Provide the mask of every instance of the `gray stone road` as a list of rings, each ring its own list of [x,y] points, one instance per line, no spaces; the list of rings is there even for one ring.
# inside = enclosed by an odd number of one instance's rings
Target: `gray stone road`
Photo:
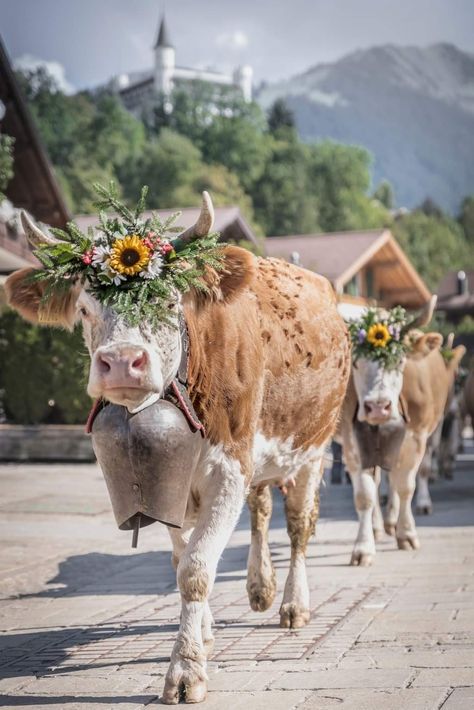
[[[325,487],[322,492],[322,516],[308,558],[313,611],[309,627],[293,632],[278,628],[278,609],[289,553],[280,496],[277,492],[270,548],[277,567],[280,593],[272,609],[262,615],[249,610],[245,590],[245,570],[249,536],[246,511],[220,564],[211,604],[217,627],[215,652],[209,666],[210,684],[205,710],[279,710],[324,708],[404,710],[469,710],[474,708],[474,455],[472,446],[458,463],[454,482],[441,481],[433,485],[434,515],[418,519],[422,549],[417,552],[399,552],[389,537],[378,545],[378,556],[372,569],[348,567],[356,526],[349,485]],[[95,466],[12,465],[0,467],[0,707],[125,710],[158,704],[179,614],[166,530],[158,523],[141,532],[138,551],[130,550],[130,534],[116,530],[102,478]]]

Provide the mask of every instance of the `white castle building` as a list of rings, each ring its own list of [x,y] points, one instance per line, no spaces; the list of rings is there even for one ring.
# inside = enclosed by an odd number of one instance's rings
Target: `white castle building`
[[[112,80],[112,86],[119,95],[125,107],[138,117],[142,116],[144,110],[152,104],[157,95],[163,95],[168,96],[174,88],[184,87],[188,83],[194,81],[203,81],[212,85],[233,87],[242,93],[245,101],[252,101],[252,83],[253,71],[251,67],[247,65],[237,67],[232,74],[227,74],[209,70],[205,70],[182,67],[176,65],[176,50],[170,40],[164,15],[160,24],[156,42],[153,49],[154,53],[154,66],[152,70],[119,75]]]

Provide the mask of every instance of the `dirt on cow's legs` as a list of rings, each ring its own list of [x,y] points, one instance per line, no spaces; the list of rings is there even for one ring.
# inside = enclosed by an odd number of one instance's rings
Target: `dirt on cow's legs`
[[[371,565],[376,552],[373,528],[372,523],[373,512],[376,504],[377,488],[374,473],[374,469],[365,469],[356,473],[351,473],[354,501],[359,520],[359,527],[351,558],[350,564],[354,566],[367,566]]]
[[[289,488],[285,500],[285,510],[287,522],[287,529],[291,543],[291,555],[290,568],[285,586],[282,604],[280,608],[280,626],[284,628],[299,628],[307,624],[310,618],[309,595],[305,560],[308,541],[314,533],[319,511],[319,489],[321,477],[322,458],[312,466],[304,466],[297,474],[294,487]]]
[[[181,593],[182,606],[179,631],[171,656],[171,661],[166,677],[162,700],[163,704],[177,704],[181,699],[186,703],[196,703],[204,701],[207,695],[206,653],[203,634],[210,624],[209,610],[207,601],[213,585],[218,561],[238,520],[245,498],[245,483],[239,463],[219,451],[216,455],[216,462],[198,490],[201,505],[195,527],[185,548],[181,553],[177,569],[178,586]]]
[[[396,529],[396,535],[398,548],[403,550],[418,549],[420,545],[412,512],[411,505],[416,485],[416,474],[424,454],[426,438],[412,434],[404,439],[400,457],[390,475],[391,486],[396,490],[400,499],[400,511]]]
[[[375,542],[380,541],[384,538],[384,524],[382,512],[380,504],[379,493],[381,478],[381,471],[379,467],[377,467],[375,473],[375,479],[376,489],[375,502],[372,514],[372,527]]]
[[[250,512],[251,524],[251,541],[248,559],[247,590],[250,606],[255,611],[266,611],[274,601],[276,590],[276,584],[275,571],[272,563],[268,541],[268,529],[272,511],[272,494],[269,486],[261,486],[250,491],[247,500]]]

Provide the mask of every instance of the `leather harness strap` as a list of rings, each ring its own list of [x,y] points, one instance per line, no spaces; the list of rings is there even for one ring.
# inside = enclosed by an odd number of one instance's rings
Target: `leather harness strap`
[[[181,344],[181,357],[178,369],[177,374],[169,386],[164,393],[163,399],[170,402],[180,409],[185,416],[192,431],[200,431],[201,435],[205,438],[205,429],[198,416],[187,391],[188,382],[189,337],[187,327],[183,314],[179,313],[179,325]],[[91,433],[94,420],[100,411],[107,405],[107,401],[99,397],[93,404],[86,423],[86,433]]]

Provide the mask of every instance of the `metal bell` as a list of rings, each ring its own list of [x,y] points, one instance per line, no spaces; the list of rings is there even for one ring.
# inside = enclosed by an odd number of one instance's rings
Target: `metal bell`
[[[405,434],[406,424],[403,419],[399,421],[376,426],[370,425],[366,422],[361,422],[355,418],[354,425],[355,433],[361,460],[362,468],[371,468],[378,466],[387,470],[391,470],[396,463]]]
[[[183,412],[170,402],[161,399],[133,415],[123,406],[108,404],[99,411],[92,424],[92,440],[94,451],[104,476],[118,527],[122,530],[134,530],[132,546],[136,546],[139,529],[158,521],[168,526],[181,528],[183,525],[191,482],[202,448],[202,438],[199,432],[192,432]]]

